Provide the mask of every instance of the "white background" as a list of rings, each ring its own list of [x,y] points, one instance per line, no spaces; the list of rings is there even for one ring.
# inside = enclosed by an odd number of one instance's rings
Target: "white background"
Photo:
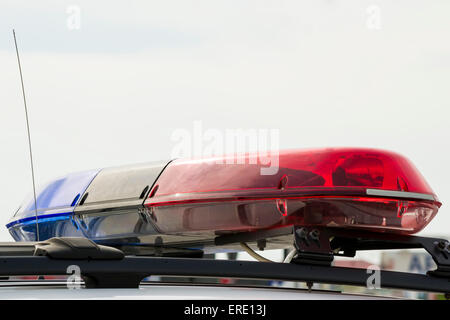
[[[439,214],[423,233],[449,236],[450,174],[449,148],[450,60],[450,1],[440,1],[194,1],[16,1],[1,1],[0,12],[0,240],[11,240],[4,226],[31,188],[25,121],[12,33],[12,27],[17,31],[29,107],[37,184],[64,174],[81,170],[169,158],[174,144],[170,135],[178,128],[192,129],[194,120],[201,120],[205,128],[224,129],[255,128],[280,129],[280,148],[296,148],[338,146],[361,146],[394,150],[410,158],[423,174],[443,203]],[[81,8],[81,29],[70,30],[67,26],[69,4]],[[381,29],[368,29],[368,6],[380,8]]]

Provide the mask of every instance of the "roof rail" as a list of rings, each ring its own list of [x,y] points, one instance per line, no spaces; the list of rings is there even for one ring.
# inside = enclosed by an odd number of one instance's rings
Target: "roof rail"
[[[217,260],[185,258],[139,257],[126,257],[122,259],[104,260],[83,260],[53,259],[47,256],[11,256],[0,258],[0,275],[5,276],[32,275],[68,275],[68,267],[72,265],[78,266],[87,288],[137,288],[142,279],[151,275],[168,276],[201,277],[227,277],[234,278],[294,281],[300,281],[310,283],[322,283],[361,286],[367,286],[367,282],[370,275],[365,269],[360,269],[307,264]],[[450,282],[448,278],[439,277],[428,275],[389,271],[380,271],[380,288],[389,288],[433,292],[450,293]]]
[[[188,258],[147,257],[125,256],[120,249],[99,245],[88,239],[82,238],[54,238],[40,242],[18,243],[0,243],[0,276],[59,275],[68,275],[68,266],[77,265],[87,288],[137,288],[142,280],[150,275],[196,277],[223,277],[272,280],[301,281],[309,283],[323,283],[362,286],[366,286],[370,274],[367,270],[330,266],[335,255],[353,256],[357,250],[413,248],[425,248],[432,256],[438,267],[426,275],[380,270],[380,287],[385,288],[450,293],[450,265],[449,244],[447,240],[421,237],[372,233],[353,230],[343,230],[331,228],[318,228],[293,227],[297,256],[289,263],[234,261]],[[246,235],[253,241],[264,238],[264,233]],[[237,241],[245,241],[245,235],[236,236]]]

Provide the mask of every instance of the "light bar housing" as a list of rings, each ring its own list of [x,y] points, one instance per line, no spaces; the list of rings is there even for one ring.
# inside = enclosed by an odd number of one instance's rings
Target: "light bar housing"
[[[420,173],[408,159],[394,152],[373,149],[353,148],[322,148],[324,149],[291,150],[262,154],[258,153],[198,159],[182,159],[89,171],[77,176],[67,176],[62,184],[59,180],[51,183],[40,192],[38,198],[38,218],[41,240],[57,236],[82,236],[106,244],[149,245],[159,247],[201,248],[214,245],[214,239],[219,235],[265,230],[279,230],[291,226],[333,227],[405,234],[413,234],[423,229],[433,218],[441,205],[437,197]],[[15,240],[35,240],[34,210],[29,204],[20,209],[7,226]],[[55,213],[64,213],[64,219],[56,221],[46,218]],[[293,243],[279,240],[275,246],[284,247]]]

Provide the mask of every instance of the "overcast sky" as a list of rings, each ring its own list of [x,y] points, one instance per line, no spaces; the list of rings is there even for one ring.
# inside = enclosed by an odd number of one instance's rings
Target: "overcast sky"
[[[26,128],[12,33],[12,28],[16,29],[20,49],[29,109],[37,180],[38,184],[73,171],[170,158],[174,143],[170,138],[175,129],[193,130],[193,122],[200,119],[205,129],[279,129],[281,149],[334,146],[356,146],[380,148],[397,151],[411,159],[423,174],[443,203],[439,214],[423,233],[450,236],[449,108],[450,104],[450,1],[266,1],[38,1],[1,1],[0,8],[0,210],[0,240],[11,240],[4,226],[31,188]],[[80,10],[79,28],[73,28],[74,7]]]

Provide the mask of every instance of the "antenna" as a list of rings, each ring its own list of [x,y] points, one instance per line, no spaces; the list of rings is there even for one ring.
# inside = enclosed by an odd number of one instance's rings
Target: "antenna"
[[[35,217],[36,223],[36,240],[39,241],[39,227],[38,223],[37,204],[36,193],[35,182],[34,167],[33,162],[32,147],[30,131],[28,113],[26,101],[25,91],[23,79],[22,71],[17,43],[15,31],[13,28],[13,34],[16,52],[21,82],[21,83],[25,112],[27,129],[30,159],[31,170],[33,190],[34,200]]]

